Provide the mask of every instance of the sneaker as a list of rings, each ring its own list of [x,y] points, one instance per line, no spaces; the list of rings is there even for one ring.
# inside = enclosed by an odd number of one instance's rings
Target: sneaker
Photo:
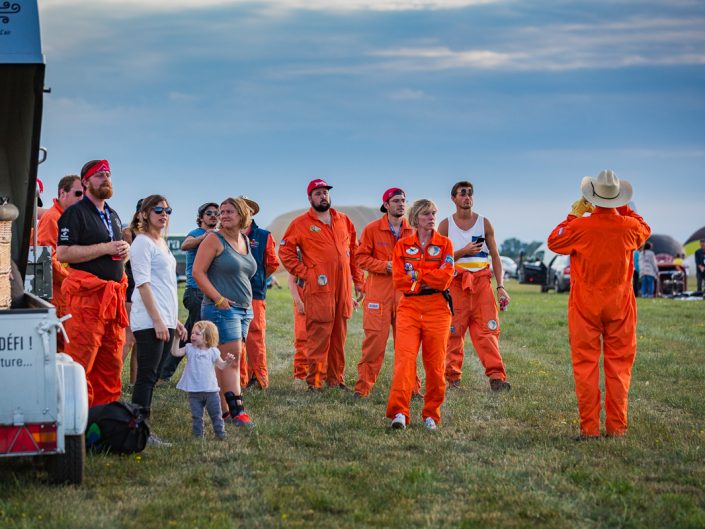
[[[450,389],[459,389],[461,386],[461,382],[459,378],[458,380],[454,380],[452,381],[448,380],[447,383],[447,388]]]
[[[396,429],[400,429],[404,430],[406,427],[406,420],[405,416],[401,413],[397,413],[392,421],[391,426],[391,428]]]
[[[147,446],[164,447],[168,447],[172,446],[172,443],[163,440],[156,435],[152,433],[148,438],[147,441]]]
[[[511,389],[511,385],[507,382],[499,379],[490,379],[490,387],[492,391],[497,392],[508,391]]]
[[[243,412],[232,418],[232,424],[238,427],[246,427],[251,428],[255,427],[255,423],[251,421],[251,419],[247,413]]]
[[[429,430],[433,430],[437,429],[437,425],[435,421],[430,417],[427,417],[424,421],[424,426]]]

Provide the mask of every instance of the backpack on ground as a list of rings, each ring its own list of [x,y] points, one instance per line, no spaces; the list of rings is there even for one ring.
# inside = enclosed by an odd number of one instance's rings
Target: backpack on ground
[[[128,454],[138,453],[144,450],[150,434],[150,428],[148,420],[143,415],[139,407],[133,404],[122,401],[116,401],[111,403],[94,406],[89,409],[88,421],[86,431],[86,447],[95,451]]]

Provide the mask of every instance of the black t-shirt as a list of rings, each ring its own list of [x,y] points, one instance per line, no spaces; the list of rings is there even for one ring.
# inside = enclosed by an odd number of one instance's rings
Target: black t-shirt
[[[85,196],[84,198],[64,211],[58,222],[58,246],[65,246],[77,245],[86,246],[113,241],[122,240],[121,221],[117,213],[105,203],[105,211],[109,217],[113,232],[111,237],[104,217],[99,213],[98,208]],[[95,259],[79,263],[71,263],[70,267],[90,273],[104,280],[121,281],[124,273],[124,265],[123,260],[113,260],[111,255],[104,255]]]

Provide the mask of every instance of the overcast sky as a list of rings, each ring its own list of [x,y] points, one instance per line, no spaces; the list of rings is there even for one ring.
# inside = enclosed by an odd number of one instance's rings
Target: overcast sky
[[[449,189],[457,179],[470,179],[476,186],[475,210],[491,218],[499,241],[513,236],[526,241],[544,240],[578,197],[580,179],[609,167],[634,185],[636,207],[656,232],[672,235],[682,242],[705,222],[705,2],[682,0],[655,1],[301,0],[241,1],[235,0],[39,0],[47,86],[42,141],[50,156],[39,172],[51,196],[61,175],[78,171],[86,160],[105,157],[112,163],[115,194],[112,204],[127,222],[139,197],[154,193],[166,194],[174,209],[170,234],[183,234],[194,227],[195,210],[200,203],[245,193],[261,204],[258,222],[265,226],[278,214],[307,205],[306,185],[311,178],[325,178],[333,187],[333,205],[378,205],[383,191],[390,186],[404,187],[409,199],[434,198],[445,216],[450,210]]]

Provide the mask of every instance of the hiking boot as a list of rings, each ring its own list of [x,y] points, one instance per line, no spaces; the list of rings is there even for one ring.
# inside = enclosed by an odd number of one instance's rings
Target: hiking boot
[[[447,388],[450,389],[459,389],[461,386],[461,382],[459,378],[458,380],[454,380],[452,381],[448,380],[447,383]]]
[[[424,425],[426,429],[431,430],[435,430],[437,429],[437,425],[435,421],[430,417],[427,417],[424,421]]]
[[[405,416],[401,413],[397,413],[391,423],[391,428],[394,429],[399,429],[404,430],[406,427],[406,420]]]
[[[257,378],[253,376],[248,382],[245,388],[246,389],[256,389],[261,390],[263,389],[261,384]]]
[[[508,391],[511,389],[511,385],[507,382],[500,379],[490,379],[490,387],[492,391],[497,392]]]
[[[255,424],[247,413],[242,412],[234,417],[233,416],[232,423],[237,427],[255,428]]]
[[[172,443],[166,441],[160,438],[156,435],[151,433],[147,440],[147,446],[164,447],[168,447],[172,446]]]

